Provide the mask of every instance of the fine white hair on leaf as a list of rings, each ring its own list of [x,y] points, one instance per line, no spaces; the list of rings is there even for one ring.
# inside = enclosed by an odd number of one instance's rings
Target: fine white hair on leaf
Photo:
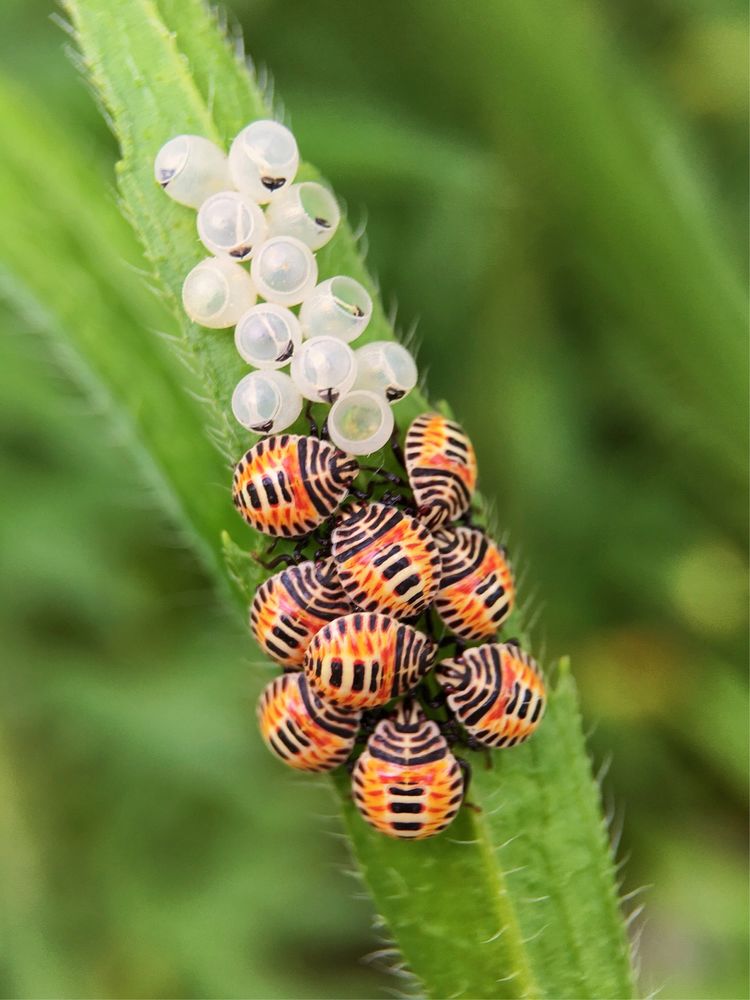
[[[610,770],[613,760],[613,756],[611,752],[606,754],[595,775],[595,780],[601,787]]]
[[[625,917],[625,926],[629,929],[638,919],[643,913],[645,908],[645,904],[642,904],[637,907],[629,914]]]
[[[528,944],[535,940],[541,937],[544,932],[549,927],[549,923],[545,923],[532,934],[522,939],[522,944]]]
[[[518,977],[519,973],[517,970],[504,977],[499,978],[494,981],[497,983],[509,982]]]
[[[620,897],[620,903],[622,904],[631,900],[643,893],[651,890],[654,888],[654,884],[645,884],[634,889]]]
[[[468,987],[468,983],[464,983],[459,987],[457,991],[450,995],[446,1000],[457,1000],[459,998],[464,996]]]
[[[352,236],[356,244],[360,245],[360,242],[365,236],[368,220],[368,214],[366,208],[362,207],[359,211],[359,218],[356,225],[352,224]]]
[[[507,925],[502,927],[494,934],[490,937],[481,941],[480,940],[480,944],[490,944],[498,940],[507,930]]]

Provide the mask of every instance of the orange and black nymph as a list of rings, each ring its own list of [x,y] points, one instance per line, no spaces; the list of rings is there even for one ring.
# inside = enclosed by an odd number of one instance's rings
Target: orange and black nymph
[[[256,530],[275,537],[299,538],[313,531],[333,513],[344,499],[359,470],[356,460],[328,442],[314,437],[283,434],[265,438],[254,445],[235,466],[232,490],[234,503],[243,518]]]
[[[392,716],[378,723],[363,752],[357,759],[352,772],[352,790],[355,803],[364,819],[379,831],[391,837],[409,839],[423,839],[439,833],[451,823],[460,808],[464,794],[464,776],[436,722],[427,720],[415,701],[400,703]]]
[[[544,714],[546,690],[540,668],[532,658],[513,643],[490,643],[465,650],[458,658],[441,662],[436,671],[436,677],[445,692],[448,705],[459,722],[476,743],[487,748],[511,747],[524,741],[536,730]]]
[[[415,687],[432,666],[437,650],[436,645],[423,633],[388,616],[372,613],[354,613],[339,618],[326,625],[314,636],[305,654],[304,671],[310,682],[325,699],[349,710],[380,706]]]
[[[435,531],[434,538],[441,556],[443,569],[441,582],[435,598],[434,606],[441,619],[451,632],[465,641],[476,641],[493,637],[513,609],[515,591],[512,571],[505,548],[499,546],[481,530],[464,526],[458,526]]]
[[[378,503],[360,504],[343,514],[332,534],[332,553],[341,582],[352,604],[364,611],[374,611],[407,619],[421,614],[432,603],[437,591],[441,575],[441,558],[434,540],[426,527],[414,518],[393,507]]]
[[[257,716],[262,737],[273,754],[289,766],[304,771],[320,772],[332,770],[345,762],[354,748],[360,722],[360,712],[346,712],[322,699],[309,685],[303,673],[286,673],[275,678],[262,692],[257,707]]]
[[[351,611],[351,605],[345,594],[331,559],[318,562],[307,560],[297,565],[291,566],[272,576],[256,590],[250,609],[250,624],[252,633],[260,647],[270,656],[285,667],[301,668],[307,647],[315,634],[328,622]]]
[[[418,515],[428,528],[432,529],[457,519],[469,510],[476,485],[477,465],[474,449],[468,436],[458,424],[436,413],[427,413],[415,418],[405,436],[404,459],[409,482],[418,510]]]

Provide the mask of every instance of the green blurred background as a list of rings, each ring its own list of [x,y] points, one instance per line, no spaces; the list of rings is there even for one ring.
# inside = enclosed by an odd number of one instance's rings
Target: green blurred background
[[[573,656],[596,766],[611,762],[603,793],[621,842],[625,894],[642,887],[647,918],[636,920],[643,989],[668,997],[747,997],[747,608],[746,541],[747,14],[736,0],[513,0],[337,2],[330,0],[236,0],[232,6],[257,65],[270,67],[306,158],[323,168],[356,222],[366,213],[370,263],[405,329],[414,318],[433,397],[447,397],[476,441],[484,493],[493,498],[534,606],[536,651]],[[353,879],[326,785],[287,774],[262,750],[252,722],[252,703],[267,673],[144,483],[124,436],[95,395],[80,391],[39,327],[49,326],[45,301],[32,301],[16,267],[16,246],[0,233],[0,616],[3,686],[0,713],[0,990],[4,996],[351,997],[379,995],[396,984],[361,957],[379,947],[369,904]],[[12,94],[2,142],[53,119],[87,160],[93,191],[118,234],[113,279],[132,282],[139,252],[118,220],[112,194],[114,144],[70,61],[48,0],[4,0],[0,12],[0,92]],[[29,232],[44,269],[66,251]],[[57,136],[46,164],[54,177]],[[0,190],[0,226],[10,206]]]

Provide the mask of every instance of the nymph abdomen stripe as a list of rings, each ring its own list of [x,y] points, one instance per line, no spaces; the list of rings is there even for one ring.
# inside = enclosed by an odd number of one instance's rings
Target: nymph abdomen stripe
[[[408,618],[421,614],[432,601],[437,591],[441,572],[441,560],[435,542],[427,529],[416,520],[395,508],[377,502],[357,507],[344,516],[332,533],[332,552],[341,582],[351,602],[362,610],[382,612]]]
[[[546,694],[545,685],[538,664],[515,644],[492,643],[469,649],[456,659],[441,661],[436,671],[436,677],[446,692],[448,704],[462,726],[482,745],[494,748],[511,747],[527,739],[537,727],[544,713]]]
[[[464,782],[460,767],[436,723],[426,719],[416,704],[400,703],[392,717],[379,723],[353,768],[352,789],[355,803],[364,819],[381,832],[396,838],[421,839],[437,834],[448,826],[460,808],[464,791]]]
[[[347,709],[369,708],[381,705],[414,687],[429,669],[435,657],[437,647],[424,634],[387,616],[371,613],[355,613],[337,619],[329,623],[316,634],[308,647],[304,663],[305,674],[322,696]]]
[[[408,477],[421,518],[428,527],[433,528],[458,518],[469,509],[476,484],[477,472],[476,457],[470,439],[458,424],[437,413],[419,415],[411,424],[406,434],[404,454]]]
[[[328,771],[344,763],[354,746],[360,721],[360,713],[343,711],[318,696],[302,673],[289,673],[275,678],[262,692],[256,709],[262,737],[272,753],[291,767],[307,771]]]
[[[481,530],[460,526],[435,532],[434,538],[441,555],[443,570],[439,589],[435,598],[435,607],[445,625],[455,634],[469,642],[493,636],[512,610],[514,599],[514,583],[511,567],[504,549],[500,548]]]
[[[259,441],[236,465],[233,481],[233,500],[243,518],[255,529],[270,535],[292,538],[308,534],[321,524],[342,502],[358,472],[357,462],[326,441],[311,437],[281,434]]]
[[[318,563],[307,561],[279,572],[270,578],[257,589],[250,610],[250,624],[254,637],[263,650],[279,663],[289,667],[301,667],[307,647],[315,634],[328,622],[349,612],[351,608],[342,588],[332,561]]]

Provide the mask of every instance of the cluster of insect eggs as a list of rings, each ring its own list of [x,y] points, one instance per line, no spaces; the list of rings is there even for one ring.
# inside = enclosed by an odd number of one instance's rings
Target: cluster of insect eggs
[[[328,553],[283,568],[258,588],[250,609],[251,629],[260,647],[286,671],[266,687],[257,706],[261,733],[270,750],[292,768],[326,772],[351,759],[363,724],[397,698],[396,709],[377,722],[361,754],[352,762],[353,797],[363,817],[379,831],[395,837],[419,839],[441,832],[456,815],[464,794],[464,776],[439,723],[428,718],[412,693],[435,666],[438,644],[412,623],[433,608],[447,631],[462,643],[481,643],[437,664],[435,675],[447,707],[474,747],[510,747],[525,740],[537,726],[544,711],[544,683],[536,663],[514,644],[493,641],[514,605],[514,582],[506,551],[478,528],[454,523],[469,511],[476,481],[476,461],[471,442],[458,425],[438,414],[424,414],[411,423],[405,438],[404,463],[413,505],[411,511],[383,502],[357,502],[339,511],[359,470],[357,460],[320,438],[282,434],[259,441],[237,465],[233,483],[234,502],[243,518],[257,530],[277,538],[304,539],[333,517]]]
[[[394,341],[374,341],[356,350],[349,345],[365,331],[372,317],[373,302],[366,288],[352,277],[341,274],[319,282],[315,253],[333,238],[342,215],[330,190],[315,181],[294,182],[300,160],[293,132],[276,121],[260,120],[247,125],[233,140],[228,156],[207,138],[183,134],[168,141],[157,154],[154,168],[157,181],[174,201],[197,209],[197,235],[210,255],[189,272],[183,286],[183,305],[189,317],[206,328],[233,328],[238,354],[254,369],[241,379],[232,396],[232,411],[240,424],[258,434],[280,433],[299,418],[305,400],[331,405],[326,424],[331,441],[349,454],[364,455],[379,451],[392,435],[394,422],[390,404],[410,393],[417,381],[417,368],[410,351]]]

